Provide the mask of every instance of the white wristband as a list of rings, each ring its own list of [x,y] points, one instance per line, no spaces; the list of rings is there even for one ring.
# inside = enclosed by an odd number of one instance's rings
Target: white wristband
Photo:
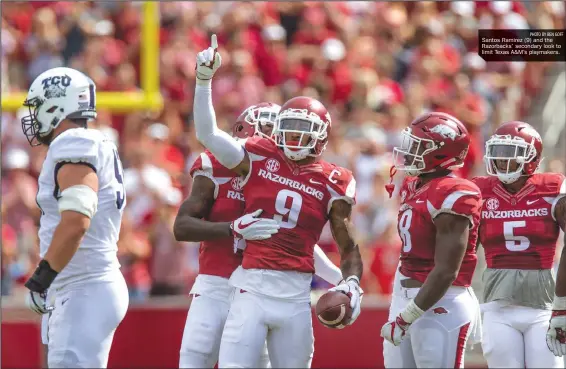
[[[410,324],[412,323],[426,312],[420,308],[415,304],[414,300],[411,300],[403,312],[400,314],[404,321]]]
[[[566,297],[559,297],[555,295],[554,297],[553,306],[552,310],[566,310]]]

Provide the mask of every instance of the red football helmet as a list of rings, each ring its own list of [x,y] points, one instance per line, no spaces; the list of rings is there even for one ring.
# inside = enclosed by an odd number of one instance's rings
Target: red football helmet
[[[263,102],[246,108],[239,116],[232,127],[232,136],[244,139],[255,135],[259,135],[270,139],[270,135],[263,132],[265,130],[269,132],[269,127],[272,130],[276,120],[277,115],[281,107],[273,103]]]
[[[417,176],[425,173],[429,173],[444,169],[453,170],[462,167],[469,148],[470,136],[464,124],[454,117],[448,114],[437,112],[430,112],[422,115],[414,120],[402,133],[403,138],[402,145],[394,148],[395,169],[404,171],[410,176]]]
[[[486,143],[486,153],[484,158],[488,174],[499,178],[501,182],[509,184],[515,182],[522,176],[529,176],[536,172],[542,159],[543,146],[541,136],[532,126],[527,123],[519,121],[511,121],[500,126]]]
[[[325,149],[328,141],[328,136],[331,129],[331,120],[329,112],[322,103],[315,99],[309,97],[301,96],[288,100],[281,108],[272,134],[277,146],[283,148],[285,155],[290,159],[296,161],[304,159],[310,156],[316,157],[321,155]],[[302,145],[303,137],[308,137],[308,141]],[[295,137],[289,138],[288,133]]]

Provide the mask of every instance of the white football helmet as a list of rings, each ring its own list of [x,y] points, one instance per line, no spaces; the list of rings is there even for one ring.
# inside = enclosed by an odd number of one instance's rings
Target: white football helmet
[[[46,137],[65,119],[96,119],[96,87],[93,81],[83,73],[71,68],[59,67],[48,70],[37,77],[31,85],[26,99],[23,105],[29,108],[29,115],[24,116],[21,120],[23,131],[32,147],[42,143],[37,139]]]
[[[267,138],[271,138],[271,135],[268,135],[262,132],[266,128],[270,128],[269,132],[272,132],[277,118],[277,116],[281,109],[280,105],[273,103],[263,102],[256,105],[249,107],[246,111],[245,122],[255,127],[255,134]]]

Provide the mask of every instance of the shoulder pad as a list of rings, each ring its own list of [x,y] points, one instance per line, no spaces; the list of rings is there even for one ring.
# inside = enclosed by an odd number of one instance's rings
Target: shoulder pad
[[[94,169],[98,168],[99,145],[104,137],[100,131],[77,128],[65,131],[53,140],[49,147],[49,154],[55,162],[85,163],[90,165]]]

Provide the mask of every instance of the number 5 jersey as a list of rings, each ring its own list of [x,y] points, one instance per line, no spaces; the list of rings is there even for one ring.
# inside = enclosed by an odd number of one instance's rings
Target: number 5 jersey
[[[479,177],[472,179],[482,191],[483,200],[479,239],[485,251],[487,268],[483,275],[484,285],[484,302],[502,300],[518,305],[542,309],[551,309],[555,284],[552,269],[560,230],[554,214],[555,207],[559,199],[566,194],[566,181],[564,175],[551,173],[539,173],[531,176],[520,191],[514,194],[507,191],[496,177]]]

